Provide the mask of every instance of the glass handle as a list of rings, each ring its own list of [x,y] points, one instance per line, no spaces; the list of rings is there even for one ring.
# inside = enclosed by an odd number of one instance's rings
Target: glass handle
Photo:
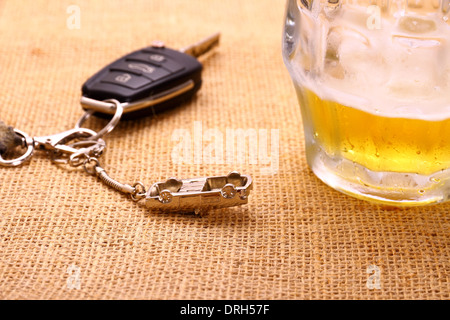
[[[297,6],[297,0],[287,0],[287,4],[285,20],[283,35],[283,53],[284,57],[289,57],[293,52],[297,46],[297,42],[299,38],[297,34],[297,29],[296,25],[300,19],[299,14],[299,9]]]

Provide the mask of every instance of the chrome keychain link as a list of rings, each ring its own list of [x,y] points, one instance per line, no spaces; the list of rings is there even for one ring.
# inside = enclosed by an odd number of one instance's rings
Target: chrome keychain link
[[[146,192],[145,185],[141,182],[137,182],[132,185],[120,183],[109,176],[106,172],[106,170],[101,167],[99,161],[96,157],[87,157],[83,163],[83,167],[86,173],[96,176],[105,184],[118,191],[130,195],[131,199],[136,202],[146,197]],[[87,165],[92,165],[90,164],[94,163],[92,167]]]
[[[13,167],[18,166],[30,160],[36,150],[45,151],[49,156],[53,162],[60,163],[67,163],[74,167],[81,165],[86,158],[93,157],[99,157],[107,146],[102,137],[113,130],[120,120],[123,110],[121,103],[116,100],[109,100],[109,102],[114,104],[116,109],[116,113],[108,124],[101,130],[97,132],[90,129],[80,127],[92,112],[88,111],[79,119],[75,128],[59,133],[53,135],[37,137],[32,137],[17,129],[13,130],[22,140],[22,146],[26,149],[25,153],[17,158],[9,160],[5,160],[0,156],[0,166],[6,166]],[[71,144],[68,142],[79,140]]]

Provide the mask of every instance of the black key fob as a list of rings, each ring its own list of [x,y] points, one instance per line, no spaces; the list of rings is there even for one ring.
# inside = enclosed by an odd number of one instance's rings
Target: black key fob
[[[151,47],[133,52],[119,59],[105,67],[85,82],[82,88],[82,95],[87,98],[101,101],[109,99],[114,99],[127,104],[124,108],[123,120],[154,114],[173,107],[190,98],[200,89],[202,81],[201,77],[202,65],[193,57],[175,50],[164,48]],[[112,115],[96,110],[96,114],[110,117]],[[157,103],[145,104],[158,99]],[[135,107],[126,108],[134,103]]]
[[[128,54],[108,65],[86,81],[82,87],[82,94],[81,103],[84,109],[94,110],[96,115],[110,118],[115,112],[111,104],[103,100],[116,99],[122,104],[124,110],[122,119],[131,119],[154,114],[171,108],[189,99],[200,89],[202,82],[201,74],[203,65],[195,58],[208,51],[218,44],[220,34],[216,34],[188,48],[183,52],[167,48],[158,41],[152,46]]]

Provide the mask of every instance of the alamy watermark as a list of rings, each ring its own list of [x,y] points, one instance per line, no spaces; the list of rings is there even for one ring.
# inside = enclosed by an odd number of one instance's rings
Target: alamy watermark
[[[69,30],[80,29],[81,27],[81,10],[79,6],[75,5],[69,5],[66,9],[66,13],[70,16],[68,16],[66,21],[66,25]]]
[[[80,289],[81,287],[81,268],[73,264],[69,266],[68,265],[67,272],[69,276],[67,279],[67,288],[70,289]]]
[[[380,30],[381,28],[381,8],[377,5],[372,5],[367,7],[367,12],[369,16],[366,23],[368,29],[371,30]]]
[[[217,128],[204,128],[201,121],[194,121],[192,130],[181,128],[173,130],[171,140],[177,144],[173,147],[171,154],[172,161],[176,164],[243,164],[258,165],[260,169],[260,174],[277,174],[279,167],[279,129],[257,129],[253,128],[243,129],[238,129],[226,128],[225,133]]]
[[[375,289],[380,290],[381,288],[381,271],[379,267],[375,265],[369,265],[366,272],[371,275],[367,278],[366,287],[371,290]]]

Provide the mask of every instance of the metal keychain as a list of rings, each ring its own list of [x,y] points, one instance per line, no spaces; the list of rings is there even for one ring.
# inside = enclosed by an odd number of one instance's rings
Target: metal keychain
[[[6,160],[0,154],[0,166],[14,167],[19,166],[30,160],[36,150],[46,152],[52,162],[66,164],[75,167],[82,166],[87,173],[98,177],[102,182],[118,191],[127,194],[135,201],[145,200],[146,207],[154,210],[163,211],[194,212],[198,214],[207,209],[228,207],[246,204],[252,187],[252,180],[250,176],[232,172],[225,176],[216,176],[188,179],[182,179],[171,178],[163,182],[155,183],[147,190],[142,182],[137,182],[131,185],[121,183],[111,178],[100,165],[99,159],[106,147],[106,143],[102,138],[114,129],[119,122],[123,113],[123,104],[116,100],[98,101],[105,105],[108,104],[114,111],[114,115],[108,124],[98,132],[81,126],[93,114],[95,110],[87,110],[77,122],[74,128],[57,134],[40,137],[32,137],[17,129],[13,131],[19,136],[23,147],[27,150],[16,159]]]
[[[161,42],[154,42],[151,47],[133,52],[105,67],[85,82],[82,88],[83,93],[80,102],[85,112],[73,129],[53,135],[41,137],[31,137],[17,129],[10,133],[18,135],[20,139],[9,137],[8,143],[19,141],[26,150],[21,156],[11,160],[5,160],[0,156],[0,166],[18,166],[29,160],[36,150],[45,151],[53,162],[67,164],[73,167],[82,166],[87,173],[96,176],[107,185],[130,196],[135,202],[144,199],[147,208],[175,211],[193,211],[197,213],[208,208],[219,208],[246,204],[252,185],[252,177],[233,172],[225,176],[216,176],[181,180],[173,178],[152,185],[147,191],[143,183],[137,182],[131,185],[121,183],[111,178],[100,165],[99,159],[106,147],[103,137],[114,129],[121,119],[136,112],[151,111],[158,105],[162,105],[174,99],[190,96],[200,89],[202,65],[195,59],[209,52],[219,44],[220,33],[216,33],[180,51],[169,49]],[[98,132],[82,127],[86,120],[96,112],[112,116],[110,122]],[[118,81],[122,84],[126,75],[125,82],[130,81],[129,86],[111,88],[109,83]],[[103,100],[105,92],[111,94],[110,97],[122,95],[121,102],[114,99]],[[136,68],[143,72],[147,72],[146,76],[135,76]],[[162,78],[164,83],[155,81],[161,76],[166,76]],[[148,59],[152,60],[153,66],[147,65]],[[119,69],[124,72],[123,67],[126,72],[115,75]],[[113,80],[107,77],[114,75]],[[95,96],[99,93],[103,98]],[[2,148],[0,139],[0,153]]]

